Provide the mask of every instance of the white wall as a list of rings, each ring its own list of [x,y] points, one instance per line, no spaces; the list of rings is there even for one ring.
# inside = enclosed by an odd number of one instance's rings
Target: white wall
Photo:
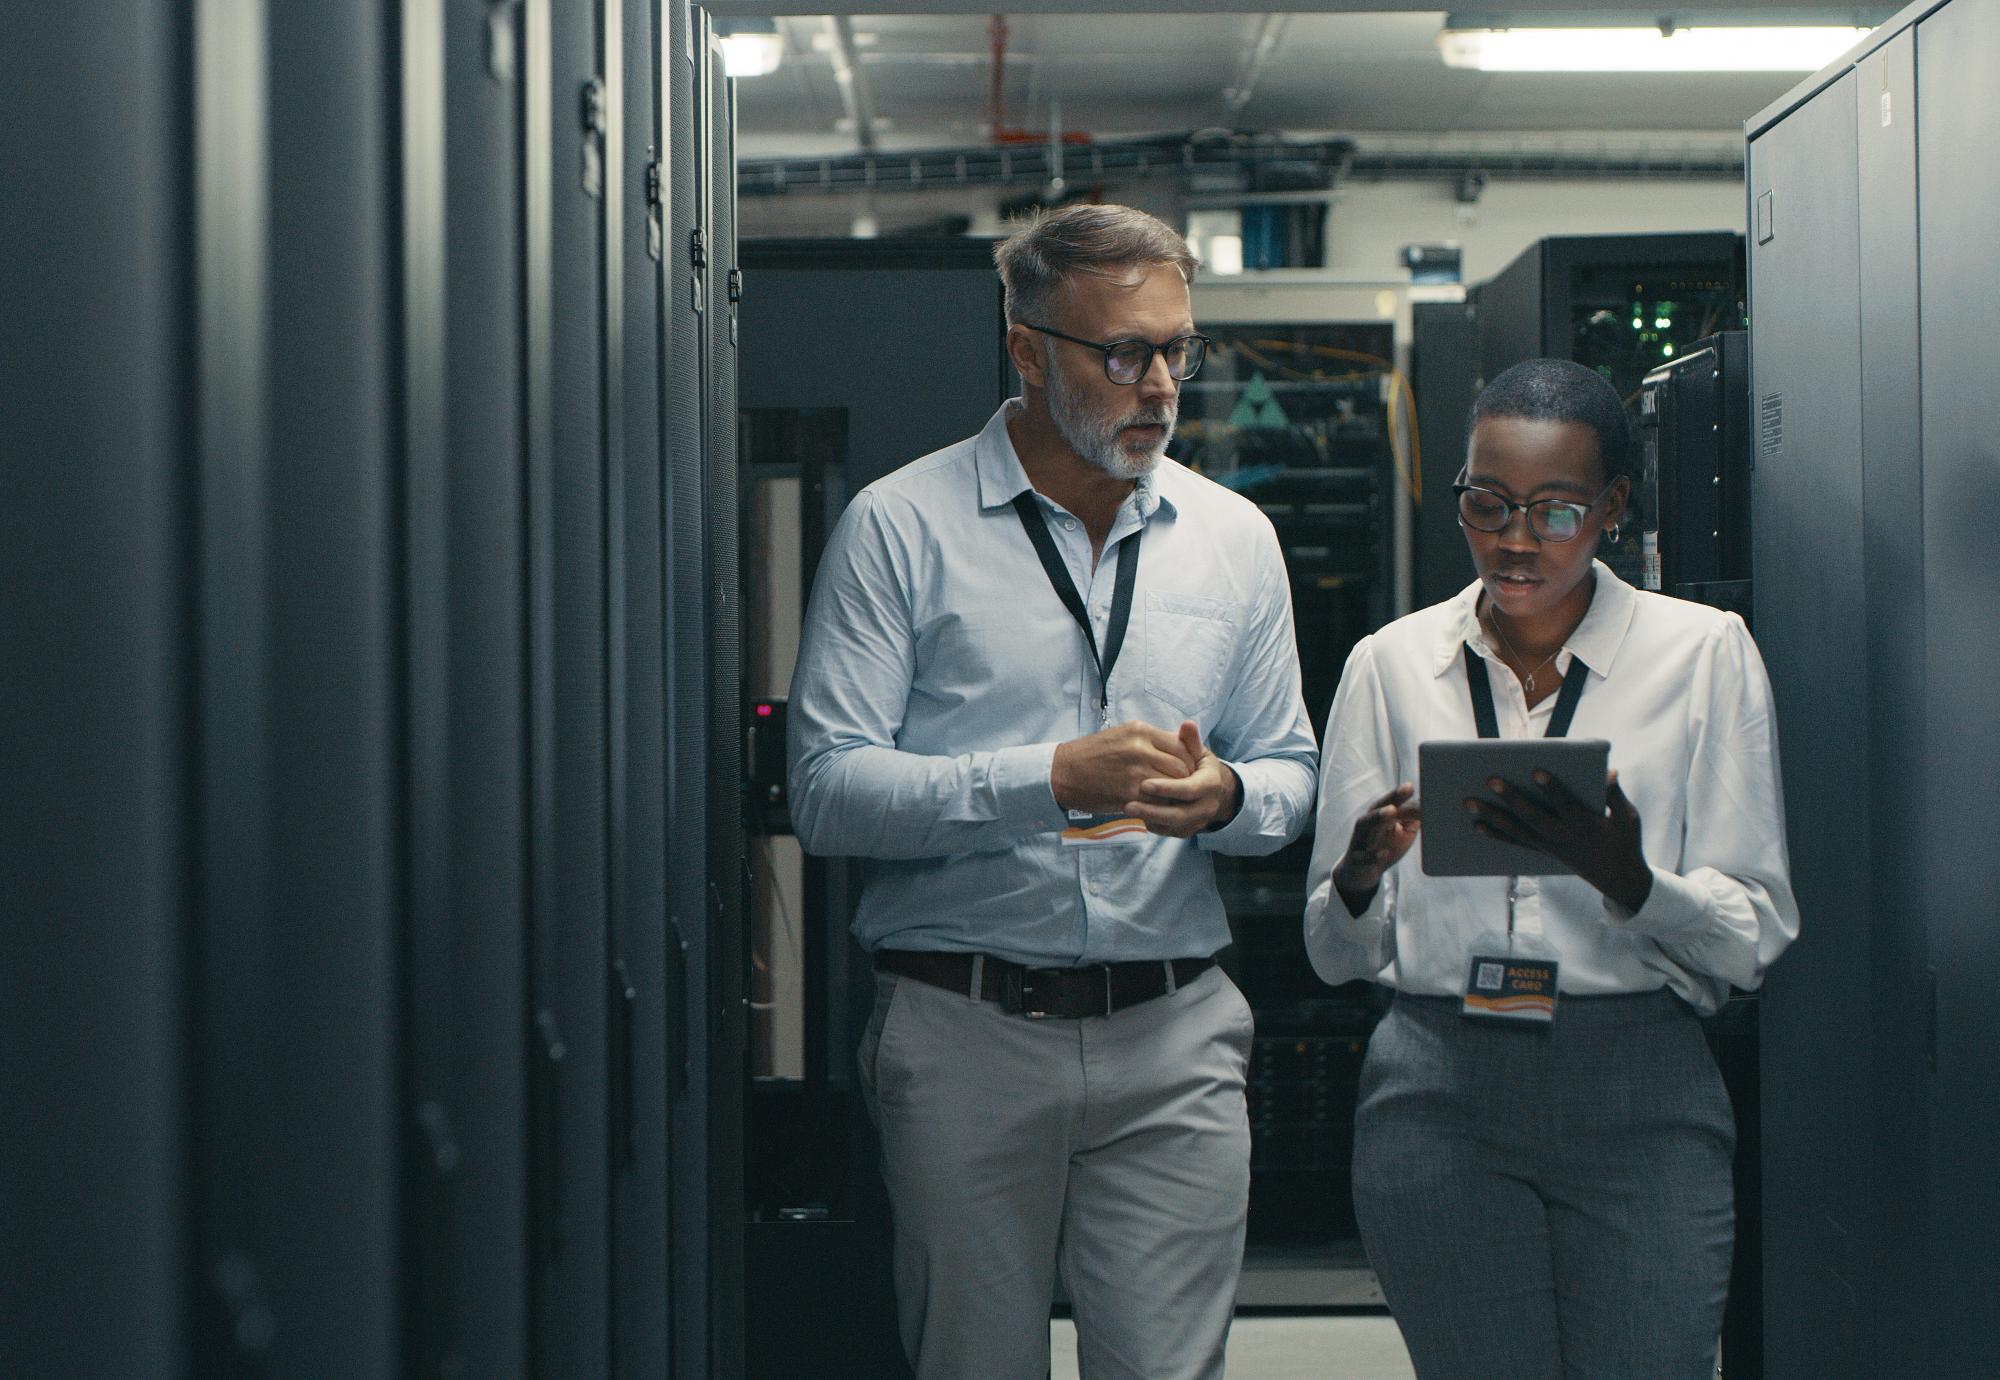
[[[1401,277],[1399,251],[1405,244],[1457,242],[1462,249],[1462,278],[1468,285],[1489,279],[1534,241],[1548,235],[1675,232],[1701,230],[1742,230],[1745,218],[1743,184],[1740,179],[1689,181],[1649,180],[1491,180],[1476,204],[1461,207],[1447,184],[1406,182],[1350,185],[1331,214],[1328,271],[1338,276]]]

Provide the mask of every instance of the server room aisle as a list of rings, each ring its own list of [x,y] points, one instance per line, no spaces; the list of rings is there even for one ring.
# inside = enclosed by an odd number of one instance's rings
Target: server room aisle
[[[1238,1316],[1232,1326],[1226,1372],[1230,1380],[1413,1380],[1414,1372],[1396,1324],[1387,1314],[1362,1315]],[[1051,1380],[1078,1380],[1075,1325],[1068,1319],[1059,1318],[1051,1323]]]

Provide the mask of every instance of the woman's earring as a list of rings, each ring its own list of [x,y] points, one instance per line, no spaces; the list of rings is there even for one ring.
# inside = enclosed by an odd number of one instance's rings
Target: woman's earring
[[[1609,542],[1615,545],[1621,540],[1622,530],[1622,525],[1614,524],[1606,530],[1605,535]]]

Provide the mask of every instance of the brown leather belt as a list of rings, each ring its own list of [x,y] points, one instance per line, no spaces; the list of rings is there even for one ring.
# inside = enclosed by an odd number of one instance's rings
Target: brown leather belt
[[[1104,1015],[1159,997],[1190,983],[1216,964],[1213,957],[1124,962],[1078,967],[1050,968],[1027,967],[993,957],[961,953],[881,949],[874,954],[875,969],[972,996],[977,960],[979,998],[998,1002],[1005,1011],[1032,1019],[1077,1019]]]

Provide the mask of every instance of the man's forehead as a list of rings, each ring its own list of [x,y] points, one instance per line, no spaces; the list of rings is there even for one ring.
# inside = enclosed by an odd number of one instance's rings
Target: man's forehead
[[[1175,264],[1158,264],[1117,271],[1116,276],[1080,275],[1071,281],[1069,297],[1073,305],[1103,323],[1158,324],[1162,317],[1172,316],[1181,324],[1191,324],[1191,299],[1186,283]]]

